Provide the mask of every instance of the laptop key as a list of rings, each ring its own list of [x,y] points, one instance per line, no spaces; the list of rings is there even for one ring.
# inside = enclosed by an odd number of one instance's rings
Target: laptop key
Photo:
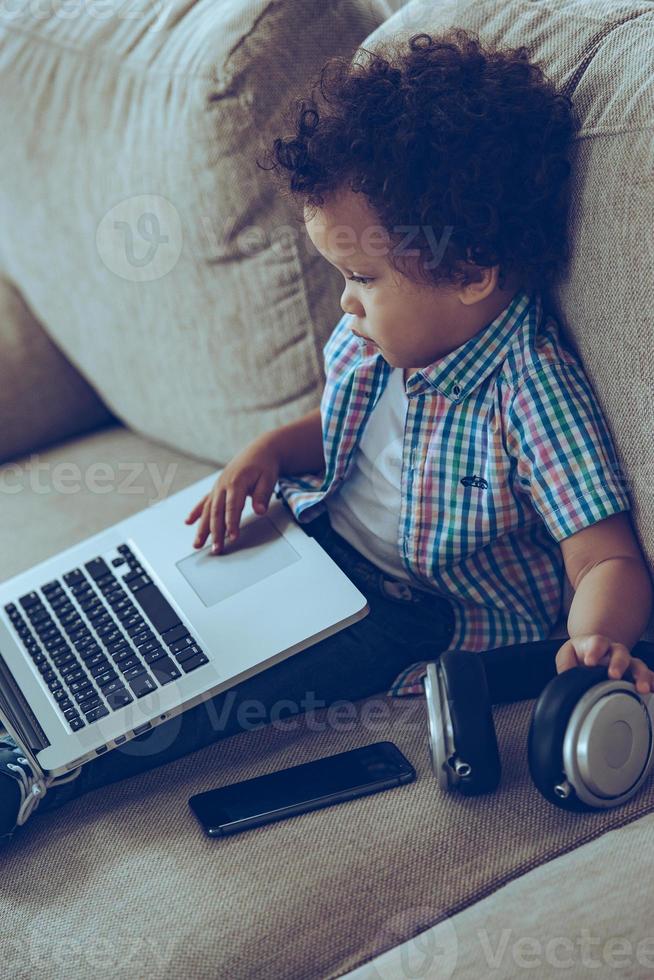
[[[145,669],[139,659],[130,651],[130,656],[127,658],[123,658],[118,664],[119,669],[123,674],[129,670],[136,667],[140,667],[142,671]]]
[[[153,638],[147,642],[143,643],[139,645],[139,653],[143,656],[148,653],[154,650],[158,650],[162,649],[161,644],[153,635]]]
[[[146,629],[132,636],[132,642],[136,647],[140,647],[143,645],[156,639],[155,635],[150,629]]]
[[[112,653],[112,658],[115,663],[120,666],[124,661],[133,657],[133,650],[127,646],[123,646],[117,650]]]
[[[102,653],[103,652],[100,646],[97,642],[94,641],[86,645],[80,649],[80,648],[76,646],[80,657],[84,662],[88,662],[92,657]]]
[[[175,659],[179,664],[183,664],[198,655],[206,656],[196,643],[191,645],[175,655]]]
[[[208,663],[208,658],[202,653],[201,653],[181,663],[182,670],[186,673],[190,672],[200,666],[204,664]]]
[[[156,629],[161,634],[181,624],[179,618],[170,604],[161,592],[154,584],[150,583],[134,593],[134,597]]]
[[[77,681],[73,681],[68,685],[71,692],[74,696],[77,694],[81,693],[88,688],[93,689],[91,682],[87,679]]]
[[[85,724],[79,715],[69,721],[69,725],[74,732],[82,728]]]
[[[157,689],[157,685],[148,673],[143,673],[129,681],[130,687],[138,699]]]
[[[117,676],[115,680],[112,681],[106,685],[102,687],[102,692],[105,698],[109,698],[107,696],[115,691],[124,690],[124,686],[123,679]]]
[[[176,654],[182,651],[194,642],[191,636],[187,634],[187,635],[174,643],[170,644],[170,648],[171,652]]]
[[[40,598],[36,592],[30,592],[25,595],[19,599],[20,605],[26,610],[33,606],[41,603]]]
[[[151,664],[151,671],[160,684],[163,685],[181,676],[180,671],[170,657],[166,656]]]
[[[88,717],[88,713],[96,708],[102,704],[100,697],[96,695],[83,702],[79,703],[79,709],[84,715]]]
[[[134,618],[130,621],[124,621],[122,624],[123,629],[132,637],[140,634],[145,629],[147,629],[147,623],[139,616],[138,618]]]
[[[183,624],[168,631],[161,636],[167,646],[171,646],[175,642],[181,639],[188,634],[188,630]]]
[[[131,694],[127,691],[125,687],[122,687],[114,691],[105,697],[113,710],[117,710],[134,700]]]
[[[124,675],[125,680],[130,681],[138,677],[146,672],[146,668],[139,662],[138,664],[126,670],[124,668],[122,671]]]
[[[138,592],[151,583],[151,579],[146,575],[140,575],[131,581],[126,583],[131,593],[132,592],[138,600]]]
[[[73,694],[76,703],[79,704],[86,700],[93,694],[97,694],[97,691],[90,684],[89,686],[76,693]]]
[[[87,722],[91,723],[109,714],[109,710],[103,705],[101,705],[86,714]]]
[[[98,557],[89,562],[85,563],[85,567],[89,574],[94,580],[98,580],[111,573],[109,566],[106,563],[101,557]]]
[[[42,605],[38,606],[34,605],[28,611],[28,616],[33,626],[46,622],[52,624],[53,621],[47,609]]]
[[[144,648],[140,648],[139,652],[147,664],[152,664],[168,654],[161,645],[153,645],[152,648],[146,651]]]
[[[111,669],[107,669],[104,673],[95,676],[95,680],[97,685],[102,688],[107,684],[116,679],[118,676],[115,670]]]

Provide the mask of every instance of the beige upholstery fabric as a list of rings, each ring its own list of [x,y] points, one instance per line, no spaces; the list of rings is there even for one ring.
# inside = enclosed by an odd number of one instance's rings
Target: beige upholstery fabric
[[[68,361],[38,323],[15,286],[0,275],[0,420],[0,462],[43,447],[75,434],[91,430],[113,418],[93,390]]]
[[[509,0],[413,0],[363,42],[368,49],[389,38],[405,38],[420,30],[435,31],[457,25],[477,32],[482,41],[510,46],[526,45],[545,71],[572,99],[581,124],[574,152],[574,176],[570,218],[571,260],[566,274],[548,299],[568,339],[578,350],[614,437],[622,473],[632,498],[634,527],[650,563],[654,561],[654,457],[651,446],[654,427],[654,356],[651,349],[654,336],[654,237],[654,4],[649,0]]]
[[[322,347],[340,312],[340,275],[318,255],[268,173],[256,167],[256,158],[282,126],[281,117],[297,88],[304,89],[330,55],[350,56],[362,39],[392,12],[385,0],[231,0],[137,4],[113,0],[100,4],[42,5],[20,0],[4,5],[0,18],[0,214],[0,269],[15,281],[42,324],[120,418],[139,432],[216,463],[224,463],[256,435],[302,415],[318,404],[322,383]]]
[[[444,921],[347,974],[348,980],[482,980],[515,980],[524,976],[545,980],[559,980],[563,976],[580,980],[593,977],[609,980],[619,977],[648,980],[654,975],[654,932],[651,914],[651,843],[654,836],[654,814],[650,814],[624,827],[605,834],[518,877],[480,901]],[[402,910],[389,918],[385,930],[389,946],[406,932],[407,914]]]

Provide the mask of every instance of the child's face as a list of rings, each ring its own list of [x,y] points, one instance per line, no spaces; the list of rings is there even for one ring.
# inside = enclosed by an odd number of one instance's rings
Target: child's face
[[[305,223],[308,235],[319,252],[342,272],[346,281],[340,304],[343,311],[356,317],[351,324],[352,330],[374,343],[390,366],[415,369],[426,366],[458,347],[489,323],[508,305],[517,287],[513,279],[502,291],[497,288],[497,267],[487,271],[484,282],[464,287],[437,287],[415,283],[391,266],[389,237],[370,208],[363,194],[354,193],[348,189],[332,197],[312,217],[305,208]],[[408,230],[403,226],[401,233],[406,234],[407,250],[412,250]],[[437,260],[439,242],[435,240],[433,261]],[[355,277],[366,277],[362,283]]]

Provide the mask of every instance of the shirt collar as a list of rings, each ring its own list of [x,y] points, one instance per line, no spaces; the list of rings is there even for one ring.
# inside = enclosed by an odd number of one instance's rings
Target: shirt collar
[[[407,395],[420,394],[434,389],[453,402],[461,401],[503,362],[512,344],[516,333],[522,327],[531,308],[532,314],[539,321],[541,310],[540,294],[519,290],[495,319],[461,346],[416,372],[408,380],[406,386]]]

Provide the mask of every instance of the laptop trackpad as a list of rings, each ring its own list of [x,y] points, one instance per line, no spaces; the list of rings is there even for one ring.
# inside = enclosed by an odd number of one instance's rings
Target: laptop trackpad
[[[240,523],[238,541],[226,546],[220,555],[211,555],[209,545],[176,563],[177,567],[199,597],[205,606],[211,606],[277,572],[298,560],[300,556],[277,529],[269,518],[262,516]]]

